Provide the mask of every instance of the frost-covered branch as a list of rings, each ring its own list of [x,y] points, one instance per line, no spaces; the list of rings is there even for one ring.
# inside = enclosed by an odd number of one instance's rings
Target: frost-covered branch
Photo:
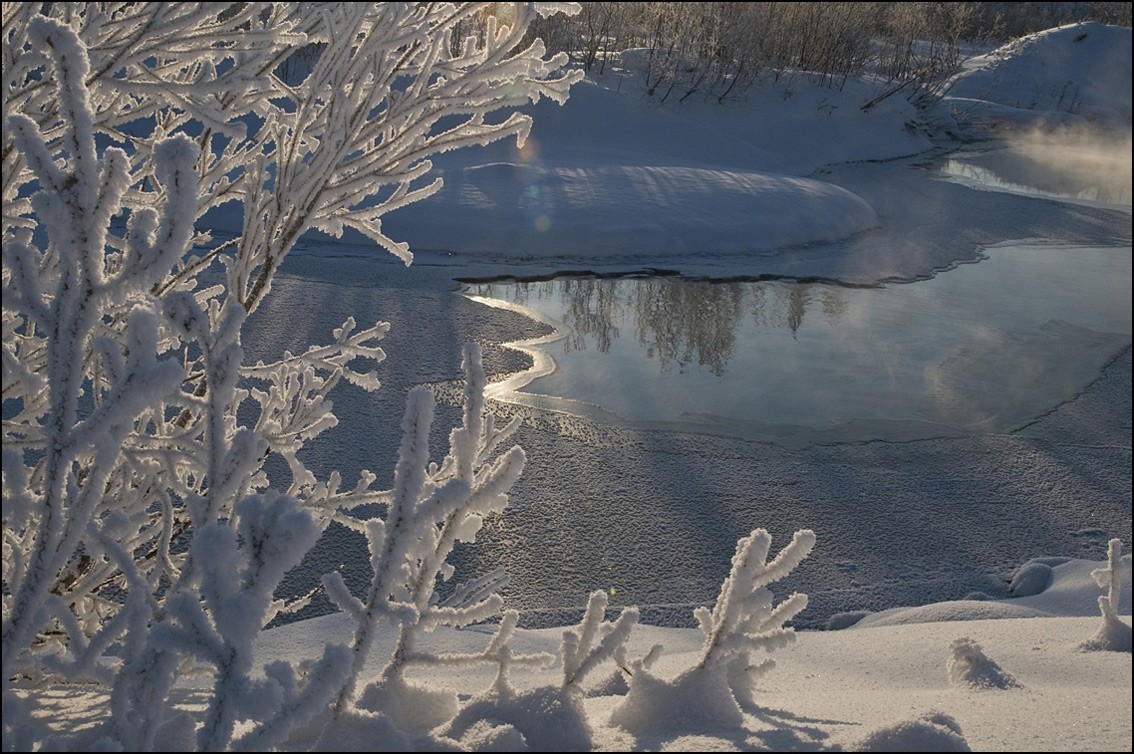
[[[365,600],[357,600],[346,591],[340,577],[330,576],[323,581],[331,600],[359,621],[352,649],[354,653],[352,677],[339,694],[337,709],[346,708],[383,618],[398,624],[398,636],[387,665],[374,685],[365,695],[370,699],[402,684],[404,670],[409,664],[430,662],[437,659],[417,648],[421,635],[442,624],[459,627],[486,620],[500,612],[504,601],[494,592],[505,580],[495,572],[458,590],[455,597],[441,604],[434,597],[438,579],[448,579],[454,571],[446,562],[457,542],[473,542],[486,516],[502,511],[507,504],[507,494],[523,469],[524,453],[517,445],[494,459],[485,455],[515,430],[514,424],[498,430],[493,419],[485,417],[483,393],[486,382],[479,347],[471,344],[465,345],[463,367],[466,379],[466,398],[462,425],[451,432],[449,452],[440,465],[431,463],[428,439],[433,418],[434,396],[422,386],[409,392],[403,426],[403,438],[395,471],[395,480],[385,521],[368,521],[365,528],[370,549],[373,578]],[[471,655],[468,660],[487,660],[487,656]],[[456,662],[456,657],[445,657],[446,664]]]
[[[815,543],[815,534],[809,530],[796,531],[792,540],[771,562],[767,561],[772,538],[764,529],[758,529],[738,541],[729,576],[724,579],[713,611],[701,606],[694,612],[705,638],[700,661],[671,681],[662,680],[648,672],[648,662],[653,654],[631,664],[633,672],[627,699],[613,711],[611,722],[633,732],[648,730],[654,719],[675,717],[737,725],[742,719],[740,703],[751,704],[751,680],[772,667],[772,661],[752,662],[751,655],[760,650],[770,652],[794,641],[794,630],[783,625],[807,606],[807,596],[797,592],[776,606],[768,585],[786,576],[809,554]]]
[[[482,651],[477,653],[434,653],[420,652],[406,658],[407,663],[431,666],[455,666],[460,667],[481,664],[495,664],[499,670],[493,687],[498,689],[507,685],[510,671],[517,668],[537,668],[549,666],[556,660],[555,655],[545,652],[518,654],[513,652],[510,644],[519,620],[519,612],[514,610],[505,610],[501,616],[500,624]]]
[[[5,423],[5,433],[42,441],[26,448],[41,456],[33,473],[18,474],[24,488],[12,497],[33,501],[34,508],[12,518],[10,543],[18,542],[22,551],[10,571],[5,557],[5,614],[3,626],[3,670],[5,680],[49,615],[42,609],[51,592],[67,591],[64,570],[90,540],[89,527],[97,520],[107,486],[115,483],[119,447],[132,432],[136,418],[176,393],[182,374],[176,360],[162,357],[157,308],[144,294],[156,271],[169,268],[188,242],[193,220],[182,208],[196,196],[195,147],[185,137],[173,137],[159,144],[154,156],[161,193],[149,192],[154,207],[127,228],[127,242],[133,253],[117,266],[107,253],[109,218],[119,210],[129,180],[124,152],[110,148],[98,159],[89,102],[83,83],[89,69],[81,44],[69,27],[39,16],[29,20],[28,41],[48,50],[65,124],[62,137],[68,160],[57,165],[39,125],[20,113],[6,118],[16,148],[24,155],[40,187],[29,200],[36,216],[53,219],[44,225],[44,245],[25,228],[5,230],[4,277],[5,323],[16,323],[22,337],[5,327],[5,352],[16,355],[33,343],[44,353],[39,379],[11,383],[5,397],[24,404],[18,422]],[[96,359],[102,368],[92,385],[85,370]],[[46,400],[29,394],[41,381],[47,384]],[[94,410],[84,409],[80,401],[94,390]],[[116,343],[106,330],[116,326]],[[10,526],[5,504],[5,530]]]
[[[1118,604],[1120,591],[1124,581],[1130,579],[1132,554],[1121,555],[1122,543],[1120,539],[1114,538],[1108,542],[1108,554],[1106,567],[1093,570],[1091,575],[1099,586],[1107,589],[1107,594],[1099,596],[1098,601],[1102,618],[1102,624],[1094,637],[1081,645],[1083,650],[1100,650],[1132,652],[1132,628],[1118,617]]]
[[[1131,554],[1121,555],[1122,544],[1120,539],[1115,538],[1108,541],[1108,550],[1107,567],[1093,570],[1091,574],[1099,586],[1107,589],[1107,594],[1099,598],[1100,609],[1104,619],[1117,619],[1117,607],[1122,581],[1131,575]]]
[[[289,494],[311,496],[311,505],[321,507],[324,527],[339,508],[359,505],[371,500],[359,499],[369,492],[370,477],[351,493],[337,494],[338,479],[334,480],[335,491],[328,491],[302,463],[297,454],[303,445],[337,424],[329,394],[342,378],[371,393],[381,387],[375,371],[359,372],[354,362],[365,359],[376,365],[385,359],[385,352],[376,345],[388,332],[389,324],[380,323],[357,332],[354,319],[350,318],[333,332],[334,342],[326,346],[313,346],[297,357],[286,351],[283,358],[269,365],[259,362],[254,366],[241,369],[241,375],[255,383],[268,385],[266,391],[252,386],[246,395],[259,405],[258,419],[254,428],[272,450],[285,459],[290,467],[292,480]]]
[[[807,606],[807,595],[794,593],[778,605],[773,606],[773,596],[767,585],[784,577],[808,556],[815,543],[815,534],[809,530],[797,531],[790,542],[771,563],[766,562],[772,538],[764,529],[758,529],[738,542],[730,574],[723,583],[713,610],[698,608],[694,613],[706,638],[698,667],[703,669],[737,660],[747,664],[749,654],[760,649],[770,652],[794,641],[794,630],[783,626]]]
[[[605,591],[597,590],[591,593],[581,624],[576,629],[564,631],[561,649],[563,668],[563,688],[568,689],[578,689],[585,676],[601,663],[622,651],[639,616],[637,608],[633,607],[622,610],[617,620],[610,625],[602,622],[609,599]]]
[[[429,180],[430,156],[465,146],[485,145],[512,135],[522,142],[530,126],[530,118],[515,112],[498,124],[488,121],[490,114],[547,96],[562,102],[581,72],[561,73],[565,54],[545,60],[542,42],[525,49],[517,48],[532,20],[548,10],[525,4],[516,6],[517,18],[507,26],[498,26],[494,15],[486,14],[486,31],[480,44],[473,38],[454,52],[453,31],[460,17],[488,11],[490,4],[472,4],[458,9],[442,4],[331,5],[321,16],[321,24],[308,34],[313,41],[327,44],[300,85],[289,92],[289,106],[274,110],[266,149],[255,154],[233,189],[246,195],[244,225],[234,262],[229,268],[229,286],[251,312],[270,288],[272,275],[299,237],[312,227],[337,237],[347,228],[354,228],[409,264],[412,258],[408,246],[385,235],[381,220],[389,212],[439,191],[441,180]],[[349,52],[333,44],[340,39],[360,40]]]
[[[546,95],[562,101],[579,74],[562,72],[563,56],[545,58],[541,44],[520,45],[531,19],[561,8],[524,4],[507,24],[495,22],[496,4],[251,3],[6,3],[3,7],[3,318],[3,680],[6,731],[27,729],[7,713],[33,714],[11,694],[13,678],[36,683],[56,677],[105,680],[107,662],[120,663],[106,744],[151,749],[164,726],[179,724],[167,697],[184,664],[203,663],[215,680],[197,743],[205,748],[279,746],[289,724],[308,717],[356,678],[355,652],[329,649],[308,669],[276,667],[252,680],[249,638],[283,608],[269,587],[332,520],[371,533],[383,611],[407,629],[398,657],[415,657],[414,636],[441,622],[461,625],[499,612],[492,579],[465,593],[463,604],[432,602],[436,579],[450,577],[444,559],[457,541],[470,541],[484,516],[501,508],[523,462],[521,450],[497,451],[515,426],[500,428],[473,402],[445,463],[416,468],[416,449],[393,490],[376,490],[370,471],[344,489],[338,472],[319,480],[302,462],[302,447],[336,422],[331,397],[340,380],[374,391],[385,323],[360,328],[349,318],[327,344],[265,364],[244,364],[243,329],[247,316],[267,295],[278,267],[305,231],[357,229],[409,261],[409,249],[380,232],[384,214],[435,192],[430,155],[526,133],[530,119],[507,111]],[[251,499],[274,511],[283,499],[295,518],[289,555],[269,558],[261,549],[284,534],[251,510]],[[200,227],[205,212],[232,202],[244,214],[235,238]],[[383,503],[399,513],[386,523],[355,520],[347,511],[364,503]],[[265,470],[271,454],[287,461],[291,479],[283,485]],[[474,19],[480,31],[457,44],[457,25]],[[330,586],[348,611],[360,600]],[[498,647],[483,660],[497,662],[506,650]],[[232,742],[237,721],[250,728]]]

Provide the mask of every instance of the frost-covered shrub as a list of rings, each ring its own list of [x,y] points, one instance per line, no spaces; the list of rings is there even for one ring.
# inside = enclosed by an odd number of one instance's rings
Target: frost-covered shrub
[[[1054,568],[1067,562],[1071,559],[1063,556],[1046,556],[1031,559],[1019,567],[1013,574],[1009,583],[1008,590],[1012,597],[1024,597],[1033,596],[1046,590],[1052,583]]]
[[[795,593],[776,605],[768,585],[786,576],[809,554],[815,543],[815,534],[809,530],[796,531],[792,540],[771,562],[767,561],[772,538],[763,528],[738,541],[730,573],[723,582],[713,611],[701,606],[694,613],[705,636],[701,660],[669,682],[651,674],[644,659],[632,663],[632,676],[627,697],[612,713],[611,722],[637,735],[650,732],[660,719],[675,725],[713,723],[738,727],[743,721],[741,705],[752,706],[751,682],[774,665],[772,660],[753,661],[751,655],[759,651],[771,652],[794,640],[794,629],[783,626],[807,606],[807,594]]]
[[[986,655],[979,644],[966,636],[955,640],[950,644],[951,652],[947,665],[947,674],[953,687],[963,687],[979,690],[1021,688],[1021,684],[997,663]]]
[[[363,708],[387,713],[400,728],[424,732],[451,719],[457,710],[456,693],[413,686],[405,678],[405,669],[415,664],[444,665],[499,662],[503,671],[509,659],[500,659],[517,619],[510,614],[483,653],[436,655],[422,651],[417,644],[422,634],[442,625],[461,627],[486,620],[502,611],[503,599],[494,591],[506,581],[501,570],[463,586],[444,602],[437,602],[434,589],[439,578],[448,579],[454,570],[446,561],[457,542],[474,542],[485,516],[504,510],[508,492],[522,471],[525,455],[517,445],[495,458],[494,451],[518,428],[517,419],[500,429],[492,415],[484,416],[485,377],[479,346],[467,345],[464,353],[465,401],[462,426],[451,431],[449,452],[440,465],[430,462],[428,439],[433,417],[434,395],[422,386],[409,393],[403,425],[403,435],[386,519],[354,523],[368,538],[374,576],[365,601],[351,596],[338,573],[328,574],[323,580],[334,603],[358,622],[352,647],[352,671],[334,703],[337,711],[347,708],[380,623],[388,620],[398,625],[399,631],[391,657],[378,679],[364,689],[358,704]]]
[[[1082,650],[1093,651],[1118,651],[1130,653],[1132,649],[1132,627],[1119,619],[1117,611],[1120,590],[1124,579],[1129,579],[1131,572],[1131,554],[1121,555],[1122,544],[1120,539],[1114,538],[1109,541],[1107,567],[1093,570],[1091,574],[1099,586],[1107,588],[1107,594],[1098,598],[1102,619],[1102,623],[1096,635],[1081,645]]]
[[[493,115],[547,95],[562,102],[579,74],[564,74],[562,55],[545,59],[542,43],[520,44],[532,19],[569,6],[525,3],[500,21],[492,4],[210,3],[5,3],[3,7],[3,646],[4,747],[36,745],[33,704],[17,702],[11,687],[61,679],[112,683],[113,719],[100,746],[150,749],[166,733],[182,742],[193,725],[168,705],[168,693],[180,672],[198,662],[213,679],[196,744],[208,749],[272,747],[353,692],[368,641],[362,628],[352,647],[329,647],[311,666],[250,667],[251,638],[276,614],[299,606],[271,599],[276,583],[333,520],[364,528],[379,545],[373,600],[405,630],[393,667],[412,659],[415,631],[500,608],[483,589],[462,607],[433,606],[428,599],[452,541],[471,538],[479,516],[500,508],[519,459],[485,465],[502,435],[478,417],[454,433],[454,465],[400,472],[396,490],[378,490],[369,471],[345,490],[337,472],[318,480],[301,459],[303,445],[337,423],[328,394],[343,379],[373,391],[386,323],[359,328],[349,319],[326,344],[264,364],[245,363],[242,324],[271,291],[273,277],[299,237],[312,228],[335,236],[352,227],[409,263],[409,248],[381,232],[384,214],[437,192],[430,155],[528,133],[529,117]],[[229,240],[214,239],[199,223],[206,211],[233,201],[243,210],[241,231]],[[395,519],[360,524],[344,512],[372,502],[389,504]],[[442,522],[427,557],[398,537],[421,537],[428,522]],[[289,471],[270,478],[266,461],[275,454]],[[477,33],[454,38],[454,29],[475,17]],[[305,56],[279,79],[292,56]]]
[[[582,704],[584,694],[582,683],[586,676],[602,663],[621,654],[639,615],[637,608],[625,608],[612,624],[602,621],[609,599],[602,590],[591,593],[581,624],[564,632],[560,652],[564,680],[560,686],[544,686],[521,692],[514,690],[507,681],[507,663],[501,662],[501,671],[493,687],[468,703],[445,729],[445,735],[465,741],[482,737],[478,727],[486,720],[516,744],[522,743],[524,749],[536,751],[585,751],[591,749],[593,733]]]

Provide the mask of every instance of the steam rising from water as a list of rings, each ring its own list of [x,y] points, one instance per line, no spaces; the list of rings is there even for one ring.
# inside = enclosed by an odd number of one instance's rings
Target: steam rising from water
[[[996,150],[949,160],[944,169],[946,173],[963,180],[1002,190],[1112,205],[1131,205],[1131,133],[1064,128],[1053,131],[1045,129],[1007,136],[1005,146]]]

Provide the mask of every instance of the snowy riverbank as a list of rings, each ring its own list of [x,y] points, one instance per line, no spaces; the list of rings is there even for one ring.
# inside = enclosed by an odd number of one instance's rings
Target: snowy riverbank
[[[962,323],[942,305],[921,340],[962,326],[976,337],[933,357],[964,372],[967,395],[1017,369],[1040,381],[1055,338],[1081,339],[1090,349],[1056,399],[956,433],[772,438],[669,425],[637,426],[515,402],[487,401],[499,424],[460,411],[462,342],[484,342],[489,380],[521,373],[533,358],[505,344],[548,334],[552,326],[463,296],[460,280],[545,277],[570,272],[758,279],[870,289],[917,283],[986,260],[987,247],[1022,238],[1105,252],[1103,281],[1129,290],[1130,217],[1129,205],[990,190],[946,176],[936,158],[1009,125],[1079,125],[1120,138],[1095,152],[1100,169],[1130,170],[1130,31],[1090,26],[1044,34],[972,63],[939,108],[922,111],[867,78],[830,90],[791,76],[752,90],[744,103],[657,105],[642,97],[631,66],[579,83],[564,107],[545,102],[528,107],[536,125],[527,141],[443,154],[436,162],[445,190],[384,217],[381,232],[415,250],[410,268],[357,236],[305,235],[279,268],[270,291],[221,353],[192,294],[172,286],[168,306],[131,313],[132,339],[91,351],[95,377],[74,383],[75,405],[130,398],[130,383],[110,378],[155,349],[138,328],[179,327],[196,338],[162,362],[169,389],[193,407],[209,394],[208,463],[185,472],[198,487],[255,461],[255,482],[304,488],[320,526],[283,495],[252,496],[220,515],[196,492],[176,499],[209,522],[177,530],[142,527],[170,568],[129,574],[124,617],[85,648],[77,618],[103,620],[94,601],[79,613],[45,586],[61,572],[32,563],[40,602],[26,609],[20,666],[5,680],[5,749],[122,750],[121,740],[165,750],[271,746],[286,750],[1129,750],[1131,746],[1130,558],[1131,530],[1131,357],[1129,311],[1092,329],[1051,319],[989,339],[981,312]],[[289,371],[263,390],[259,419],[236,398],[221,406],[217,384],[241,397],[230,356],[250,365],[302,352],[348,322],[392,324],[378,351],[334,335],[345,354],[368,353],[377,372],[338,383],[342,363],[325,358],[327,397]],[[93,534],[70,534],[75,563],[97,544],[120,560],[87,593],[102,598],[117,567],[129,570],[144,540],[120,541],[132,518],[112,510],[91,520]],[[1059,81],[1105,84],[1070,113],[1061,98],[1027,103],[1004,92],[1028,88],[1072,47],[1100,65],[1057,68]],[[21,454],[5,448],[5,504],[27,518],[39,499],[6,486],[48,475],[34,465],[66,445],[48,441]],[[231,201],[202,221],[222,241],[241,224]],[[506,462],[490,465],[495,428],[521,418]],[[260,631],[273,599],[303,596],[312,602]],[[38,304],[13,331],[22,338],[66,310]],[[224,454],[217,451],[227,423],[260,422],[264,437],[236,434]],[[60,488],[106,482],[60,460]],[[793,339],[808,302],[786,294],[781,308]],[[100,455],[134,450],[123,434],[101,437]],[[437,574],[482,581],[449,605],[453,586]],[[176,501],[137,497],[136,520]],[[1027,302],[1019,275],[990,286]],[[181,420],[173,405],[152,415],[158,430]],[[188,552],[190,565],[172,590],[173,560]],[[295,458],[275,437],[310,439]],[[273,594],[262,573],[280,575],[307,550]],[[23,264],[16,272],[33,283],[48,265]],[[5,532],[13,553],[33,536]],[[619,374],[618,387],[632,394],[642,382]],[[484,505],[454,515],[460,495]],[[880,327],[882,362],[895,322]],[[201,274],[202,291],[224,274],[214,268]],[[226,313],[223,323],[244,322],[239,302]],[[198,354],[207,370],[180,380]],[[451,465],[428,464],[452,443]],[[834,319],[839,302],[814,299]],[[98,393],[104,370],[117,393]],[[334,497],[340,485],[370,497]],[[416,631],[398,638],[390,618]],[[59,300],[77,289],[61,277]]]

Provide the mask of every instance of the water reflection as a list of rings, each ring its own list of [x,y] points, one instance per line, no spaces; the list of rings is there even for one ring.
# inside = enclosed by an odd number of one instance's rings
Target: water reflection
[[[849,288],[818,282],[712,282],[663,277],[605,279],[572,277],[537,282],[472,285],[468,295],[524,307],[557,326],[557,333],[526,347],[536,353],[537,368],[495,387],[497,397],[601,419],[802,444],[822,440],[904,439],[1013,430],[1078,394],[1112,356],[1131,342],[1131,248],[1079,248],[1016,244],[990,250],[988,259],[940,274],[928,281],[875,288]]]
[[[736,341],[736,330],[744,309],[743,305],[744,293],[738,284],[728,283],[717,285],[701,281],[692,281],[684,285],[673,279],[643,280],[630,289],[638,340],[650,358],[656,358],[664,371],[675,366],[679,369],[692,362],[705,367],[714,375],[722,375],[729,361]]]
[[[471,287],[471,294],[533,309],[558,308],[554,318],[565,326],[562,353],[589,350],[607,354],[625,330],[631,331],[648,359],[656,362],[660,372],[681,371],[695,365],[718,377],[724,374],[730,364],[741,324],[747,321],[757,328],[785,330],[795,338],[810,307],[819,304],[825,324],[834,328],[846,310],[843,289],[837,286],[773,281],[758,283],[730,281],[720,282],[664,277],[618,279],[587,277],[564,277],[545,281],[483,284]]]

